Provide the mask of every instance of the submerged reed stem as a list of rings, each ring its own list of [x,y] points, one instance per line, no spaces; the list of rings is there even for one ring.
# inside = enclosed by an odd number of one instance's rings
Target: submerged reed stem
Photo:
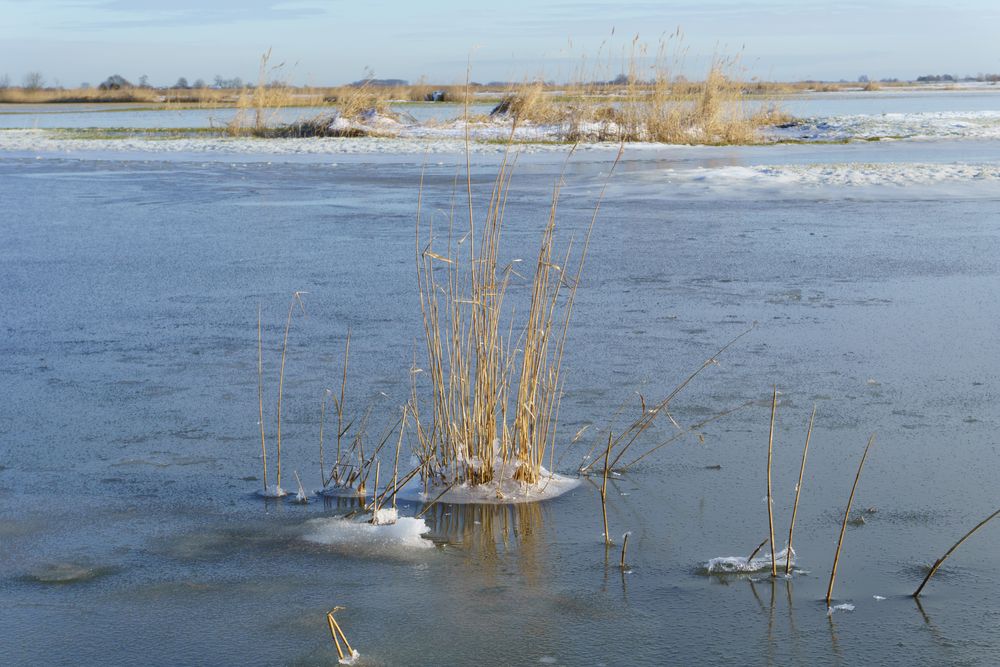
[[[797,513],[797,507],[799,502],[807,455],[816,412],[815,404],[809,422],[801,462],[799,475],[793,504],[793,508],[789,531],[785,572],[786,575],[790,573],[791,567],[791,558],[793,539],[793,534]]]
[[[605,451],[604,461],[603,478],[600,495],[601,497],[605,545],[607,546],[611,544],[609,533],[608,524],[606,502],[607,493],[606,490],[609,471],[609,457],[613,442],[613,437],[609,432],[609,438],[607,447]]]
[[[627,532],[623,534],[623,541],[621,553],[620,563],[620,567],[623,571],[626,567],[626,554],[630,533],[631,532]]]
[[[261,305],[258,303],[258,387],[259,409],[259,421],[262,452],[264,494],[267,495],[268,489],[267,456],[266,450],[265,431],[263,412],[263,375],[262,352],[262,335],[261,312]]]
[[[767,497],[769,528],[769,535],[771,555],[771,569],[772,577],[777,576],[774,543],[774,526],[773,511],[772,478],[771,474],[772,466],[773,440],[777,397],[776,384],[773,389],[770,423],[768,446],[767,467]]]
[[[947,558],[963,543],[976,532],[1000,513],[1000,508],[974,527],[957,542],[941,557],[936,561],[917,589],[912,595],[913,598],[918,599],[920,594],[927,583]]]
[[[826,603],[829,608],[831,600],[840,555],[848,521],[849,514],[863,467],[870,449],[875,439],[875,434],[872,434],[869,439],[860,462],[845,511],[841,529],[836,549],[830,578],[826,598]]]

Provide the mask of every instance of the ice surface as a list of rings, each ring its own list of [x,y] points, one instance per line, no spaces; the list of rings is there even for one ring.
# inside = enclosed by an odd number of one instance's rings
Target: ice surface
[[[748,561],[746,557],[736,556],[711,558],[704,566],[705,573],[710,574],[746,573],[760,572],[766,570],[770,570],[772,561],[770,553],[753,558]],[[786,566],[786,562],[790,560],[793,568],[795,564],[795,553],[792,549],[789,557],[788,549],[779,551],[775,555],[775,561],[778,567],[783,570]]]
[[[360,655],[357,650],[352,649],[352,652],[350,656],[347,656],[338,660],[339,664],[347,665],[351,665],[355,664]]]
[[[314,543],[331,546],[348,553],[364,555],[398,555],[409,551],[430,549],[434,544],[422,536],[431,530],[423,520],[410,517],[400,517],[392,524],[375,524],[368,521],[338,517],[308,520],[305,524],[304,540]]]

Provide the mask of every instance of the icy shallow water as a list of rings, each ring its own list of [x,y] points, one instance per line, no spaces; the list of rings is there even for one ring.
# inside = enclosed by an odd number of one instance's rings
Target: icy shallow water
[[[305,506],[257,498],[256,307],[264,308],[266,378],[274,388],[283,319],[292,290],[307,290],[307,317],[292,324],[285,396],[285,466],[315,490],[319,396],[339,381],[340,355],[348,328],[352,329],[351,402],[360,411],[371,398],[386,422],[405,398],[420,321],[413,272],[413,222],[421,165],[426,163],[424,211],[442,222],[465,157],[458,153],[303,156],[60,154],[0,158],[2,364],[0,371],[0,621],[13,641],[0,642],[0,664],[336,664],[323,613],[336,604],[348,607],[337,616],[365,664],[494,664],[995,664],[1000,647],[999,525],[983,529],[939,571],[918,607],[909,597],[929,563],[997,505],[1000,357],[997,353],[1000,147],[994,142],[938,141],[716,149],[631,147],[614,177],[598,223],[568,345],[558,472],[572,473],[620,404],[661,396],[752,321],[759,324],[679,397],[672,415],[686,425],[751,399],[756,404],[704,428],[704,444],[694,437],[663,448],[608,486],[611,535],[630,531],[627,574],[617,569],[617,547],[605,558],[597,487],[589,481],[547,504],[501,507],[437,505],[425,516],[433,548],[347,549],[339,533],[325,542],[307,539],[349,507],[348,501],[317,499]],[[775,449],[775,509],[782,548],[809,410],[819,405],[795,536],[797,574],[790,580],[754,575],[706,576],[703,568],[713,557],[747,556],[767,532],[764,472],[771,384],[781,390]],[[507,213],[510,258],[531,256],[564,153],[555,149],[522,156]],[[562,240],[584,229],[615,149],[596,146],[573,156],[560,205]],[[854,507],[876,510],[848,529],[834,597],[845,607],[827,616],[825,590],[843,507],[864,443],[878,433]],[[488,151],[472,155],[478,194],[487,182],[497,157]],[[576,445],[564,444],[587,423],[594,425]]]

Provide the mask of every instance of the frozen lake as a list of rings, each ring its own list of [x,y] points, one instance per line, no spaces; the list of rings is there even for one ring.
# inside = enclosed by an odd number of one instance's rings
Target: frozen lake
[[[627,146],[601,207],[567,343],[556,471],[573,475],[593,443],[639,414],[639,392],[649,404],[664,396],[728,340],[758,323],[675,400],[670,414],[684,427],[751,400],[744,408],[649,456],[609,485],[608,520],[616,542],[629,530],[628,573],[619,571],[615,546],[606,561],[597,485],[588,480],[555,501],[512,507],[436,505],[426,516],[433,548],[322,544],[306,539],[318,520],[346,512],[347,504],[317,499],[305,506],[260,499],[256,337],[257,304],[264,309],[265,410],[272,410],[285,316],[292,291],[304,289],[307,315],[292,323],[285,383],[284,466],[317,490],[319,403],[324,388],[339,386],[344,337],[352,330],[348,409],[358,414],[373,403],[372,432],[391,424],[409,394],[410,368],[423,343],[414,264],[414,219],[422,175],[424,218],[444,226],[466,158],[459,144],[428,147],[417,138],[300,144],[130,142],[56,140],[32,127],[85,127],[85,109],[18,125],[0,133],[0,309],[3,331],[0,394],[0,611],[2,664],[337,664],[323,615],[332,607],[364,664],[775,664],[994,665],[1000,652],[1000,523],[990,524],[956,552],[930,583],[918,606],[910,596],[931,563],[998,504],[1000,397],[1000,139],[993,136],[1000,99],[992,92],[820,97],[803,113],[846,132],[887,122],[925,129],[910,140],[735,147]],[[784,544],[809,412],[818,409],[795,533],[797,575],[706,576],[707,560],[748,554],[767,534],[765,470],[771,385],[779,388],[774,475],[778,547]],[[505,260],[533,257],[568,147],[534,145],[519,158],[506,211]],[[559,246],[583,234],[618,147],[584,145],[569,159],[559,207]],[[877,433],[853,506],[866,520],[848,526],[834,597],[855,609],[826,615],[825,592],[845,503],[865,442]],[[479,144],[471,157],[476,203],[485,203],[501,148]],[[674,432],[665,419],[635,447],[641,453]],[[528,286],[515,280],[513,300]]]

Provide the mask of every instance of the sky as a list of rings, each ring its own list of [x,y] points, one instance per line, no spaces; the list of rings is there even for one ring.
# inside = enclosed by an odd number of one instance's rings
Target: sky
[[[536,79],[563,81],[616,76],[637,35],[639,52],[653,54],[666,43],[666,64],[677,73],[700,79],[713,57],[737,58],[741,75],[770,80],[855,80],[859,77],[912,79],[920,75],[948,73],[959,75],[1000,72],[1000,3],[995,0],[953,0],[949,2],[766,0],[658,0],[633,2],[513,0],[483,2],[427,0],[0,0],[0,74],[18,86],[29,72],[41,72],[47,85],[73,87],[85,82],[95,85],[114,73],[136,82],[144,74],[152,85],[171,85],[181,77],[211,81],[216,76],[256,80],[261,55],[271,49],[272,76],[298,85],[333,85],[362,79],[369,71],[377,77],[450,84],[463,82],[471,65],[471,79],[478,82]]]

